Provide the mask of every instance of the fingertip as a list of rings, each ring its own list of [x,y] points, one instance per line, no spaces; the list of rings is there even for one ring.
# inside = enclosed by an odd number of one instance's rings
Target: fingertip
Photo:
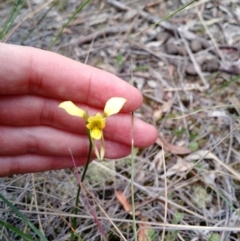
[[[125,157],[129,155],[131,151],[131,149],[129,145],[124,144],[113,141],[108,141],[108,139],[105,143],[105,158],[112,159],[117,159]]]
[[[143,96],[141,92],[136,88],[132,86],[134,88],[135,92],[135,94],[133,98],[134,98],[136,102],[136,106],[134,110],[136,110],[142,106],[143,100]]]
[[[144,123],[144,127],[143,129],[142,124],[141,122],[141,127],[139,126],[137,126],[135,133],[134,140],[135,138],[135,144],[136,146],[141,148],[142,147],[147,147],[155,143],[157,139],[158,135],[158,131],[157,130],[153,125],[146,123]]]
[[[89,69],[92,69],[91,74],[91,80],[91,84],[89,92],[89,96],[94,96],[97,98],[91,100],[91,105],[96,106],[102,107],[110,98],[115,97],[121,97],[127,99],[127,100],[120,112],[129,112],[134,111],[141,106],[143,101],[143,97],[140,91],[135,87],[126,81],[120,78],[113,74],[106,71],[97,69],[93,67],[88,66]],[[99,88],[93,85],[97,79],[98,81]]]

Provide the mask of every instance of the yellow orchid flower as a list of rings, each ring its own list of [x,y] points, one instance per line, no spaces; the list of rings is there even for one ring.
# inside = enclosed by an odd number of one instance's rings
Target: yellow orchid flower
[[[127,99],[120,97],[113,97],[108,100],[105,105],[104,112],[103,116],[99,113],[89,117],[87,113],[78,107],[70,101],[67,101],[60,103],[59,107],[64,109],[65,111],[71,115],[81,117],[85,119],[86,123],[86,128],[90,130],[90,135],[96,155],[99,160],[102,160],[104,156],[105,152],[104,144],[103,131],[101,131],[105,128],[106,124],[106,121],[107,117],[115,114],[119,112],[125,103]],[[101,142],[100,155],[94,140],[101,140]]]

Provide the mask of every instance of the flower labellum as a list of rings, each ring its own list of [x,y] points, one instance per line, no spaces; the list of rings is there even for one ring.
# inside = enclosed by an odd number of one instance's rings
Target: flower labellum
[[[90,131],[92,139],[100,140],[102,136],[102,128],[103,130],[106,124],[106,118],[105,118],[99,113],[95,114],[97,115],[88,118],[88,124],[86,126]]]

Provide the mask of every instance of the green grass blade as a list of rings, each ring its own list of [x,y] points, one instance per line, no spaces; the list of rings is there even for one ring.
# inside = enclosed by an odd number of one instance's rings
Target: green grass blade
[[[10,202],[1,194],[0,195],[0,199],[2,199],[7,206],[9,206],[12,210],[13,211],[29,226],[42,241],[48,241],[38,229],[28,220],[26,216],[21,213],[14,205]]]
[[[151,25],[147,29],[155,27],[162,22],[163,22],[174,16],[176,14],[180,12],[186,8],[188,6],[195,2],[197,0],[191,0],[191,1],[187,3],[178,9],[168,15],[162,19],[155,23]],[[133,35],[132,37],[135,37],[146,30],[146,29],[144,30],[139,32]]]
[[[240,75],[239,75],[235,76],[235,77],[230,79],[229,81],[224,83],[218,87],[213,90],[210,94],[211,94],[224,88],[230,85],[230,84],[235,82],[239,80],[240,79]]]
[[[57,2],[56,0],[49,9],[45,12],[41,18],[37,21],[36,26],[40,25],[40,23],[44,20],[46,16],[52,9],[56,4]],[[26,34],[21,42],[21,45],[24,45],[24,43],[29,37],[34,30],[36,28],[32,28],[28,33],[29,34]]]
[[[91,0],[85,0],[76,10],[69,19],[64,25],[53,41],[50,47],[48,48],[51,49],[53,47],[61,35],[64,30],[68,25],[74,18],[84,7],[84,6],[88,4]]]
[[[0,34],[0,39],[3,39],[10,29],[11,28],[14,21],[18,15],[20,11],[23,7],[26,2],[26,0],[20,0],[16,1],[12,8],[8,18],[7,18],[3,27],[3,29]]]
[[[195,2],[197,0],[191,0],[191,1],[187,3],[178,9],[168,15],[156,23],[152,25],[155,26],[162,22],[167,20],[172,17],[176,14],[183,10],[188,6]]]
[[[24,233],[20,230],[8,223],[1,220],[0,221],[0,225],[1,225],[8,229],[17,234],[22,238],[23,238],[28,241],[34,241],[34,239],[30,236]]]

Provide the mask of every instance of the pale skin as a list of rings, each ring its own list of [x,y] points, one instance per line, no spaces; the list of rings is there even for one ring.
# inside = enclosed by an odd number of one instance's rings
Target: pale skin
[[[70,100],[82,109],[87,110],[90,114],[103,113],[104,106],[107,100],[112,97],[122,97],[128,99],[119,114],[109,117],[104,131],[105,145],[106,150],[105,157],[112,159],[123,157],[129,154],[131,150],[131,112],[139,108],[142,103],[142,95],[137,89],[112,74],[53,53],[33,48],[10,45],[0,43],[0,176],[4,176],[22,173],[29,173],[73,167],[73,163],[70,155],[69,148],[72,152],[77,166],[86,164],[89,144],[85,124],[82,118],[72,116],[57,106],[63,101]],[[139,119],[135,118],[134,125],[134,141],[136,147],[146,147],[154,143],[157,137],[157,132],[155,128]]]

